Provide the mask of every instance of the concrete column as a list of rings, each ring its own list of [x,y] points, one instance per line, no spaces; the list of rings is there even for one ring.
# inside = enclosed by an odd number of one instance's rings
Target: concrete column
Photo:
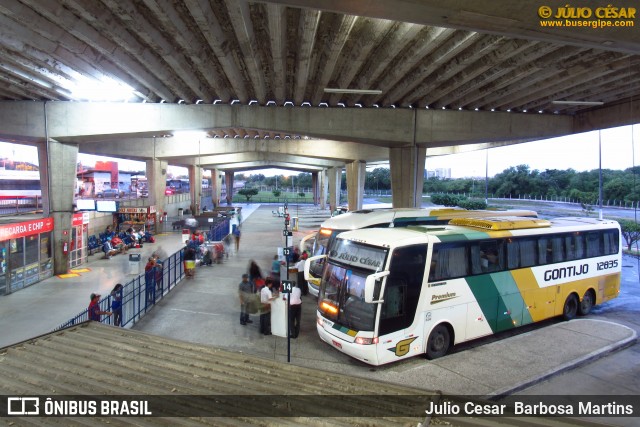
[[[160,213],[165,211],[165,204],[166,176],[168,164],[166,161],[161,161],[156,159],[146,160],[146,172],[149,196],[148,199],[149,204],[156,207],[156,212]]]
[[[78,150],[78,146],[74,144],[64,144],[50,139],[48,146],[44,150],[48,155],[39,154],[39,159],[45,161],[39,164],[40,176],[45,175],[50,185],[42,185],[42,191],[48,202],[48,216],[52,217],[54,222],[53,241],[54,275],[68,273],[68,254],[62,253],[63,241],[70,242],[71,236],[71,227],[73,212],[74,195],[76,183],[76,169]]]
[[[227,205],[232,205],[233,191],[234,172],[225,172],[225,176],[226,192],[227,192],[226,197]]]
[[[350,211],[362,209],[363,196],[366,173],[366,162],[362,161],[354,161],[346,165],[346,172],[348,207]]]
[[[322,210],[326,209],[326,205],[328,186],[328,180],[327,169],[323,169],[319,174],[319,187],[320,191],[319,200],[320,209]]]
[[[328,183],[329,203],[329,207],[331,212],[335,211],[335,210],[339,204],[340,195],[340,191],[342,172],[342,168],[338,167],[333,167],[328,170]]]
[[[199,165],[189,165],[188,169],[190,188],[191,207],[192,215],[200,215],[201,206],[202,178],[202,170]]]
[[[422,203],[422,193],[424,178],[426,148],[415,147],[390,148],[390,165],[392,196],[392,204],[394,208],[408,208],[421,207]]]
[[[313,200],[314,206],[318,204],[319,191],[318,193],[318,172],[312,172],[311,177],[312,175],[312,188]]]
[[[211,172],[212,197],[213,203],[213,207],[215,208],[219,206],[220,202],[222,186],[222,181],[221,177],[222,177],[220,170],[216,169],[212,169]]]
[[[46,145],[38,145],[37,149],[38,157],[39,171],[41,186],[42,202],[43,212],[43,216],[46,217],[50,216],[51,212],[50,200],[49,191],[49,161],[48,156],[47,149]]]

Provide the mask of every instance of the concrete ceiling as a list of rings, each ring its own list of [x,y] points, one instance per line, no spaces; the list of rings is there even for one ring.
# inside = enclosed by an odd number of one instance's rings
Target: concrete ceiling
[[[640,100],[640,18],[629,18],[634,27],[583,28],[548,28],[540,25],[539,8],[545,3],[555,13],[567,2],[528,0],[509,1],[361,0],[283,0],[261,1],[229,0],[71,0],[51,1],[31,0],[3,0],[0,4],[0,100],[79,101],[72,88],[83,79],[97,80],[108,77],[132,86],[136,103],[212,104],[374,108],[422,108],[473,111],[508,111],[579,116],[615,106],[622,108]],[[220,138],[295,138],[294,133],[244,128],[218,128],[209,133]],[[381,90],[379,95],[325,93],[324,88],[371,89]],[[555,100],[600,101],[605,105],[554,105]],[[634,6],[637,2],[623,1],[615,7]]]

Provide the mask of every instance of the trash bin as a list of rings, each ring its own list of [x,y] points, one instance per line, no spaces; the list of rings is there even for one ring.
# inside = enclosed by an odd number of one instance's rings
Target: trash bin
[[[137,253],[133,254],[129,254],[129,274],[133,274],[137,275],[141,274],[141,255],[140,253]]]
[[[292,231],[298,231],[299,218],[297,217],[291,217],[291,227]]]
[[[182,209],[184,208],[178,208],[178,217],[181,218],[183,217],[184,210]]]

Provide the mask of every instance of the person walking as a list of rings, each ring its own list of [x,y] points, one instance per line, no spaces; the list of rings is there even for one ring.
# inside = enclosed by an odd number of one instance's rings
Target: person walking
[[[89,320],[101,322],[101,315],[111,316],[113,314],[109,311],[104,311],[100,309],[99,301],[101,294],[92,293],[90,296],[90,303],[88,309]]]
[[[241,283],[240,283],[238,288],[241,311],[240,316],[240,324],[243,325],[249,324],[254,322],[250,319],[249,312],[249,304],[255,293],[255,288],[253,283],[249,279],[249,274],[243,274]]]
[[[113,289],[110,294],[112,299],[111,304],[111,308],[113,315],[113,322],[114,326],[121,326],[122,320],[122,308],[123,288],[123,284],[117,283]]]
[[[235,241],[235,247],[236,253],[238,252],[240,243],[241,233],[239,225],[233,230],[233,233]]]
[[[272,293],[273,280],[270,278],[266,278],[265,285],[260,292],[260,298],[262,305],[260,317],[260,332],[265,335],[271,335],[271,322],[270,315],[271,303],[275,298]]]
[[[147,304],[155,304],[155,287],[156,273],[155,269],[156,265],[155,258],[151,256],[145,266],[145,282],[146,300]]]
[[[275,254],[273,259],[271,269],[271,276],[277,287],[279,287],[280,283],[280,273],[281,267],[284,263],[280,261],[277,254]]]
[[[297,338],[299,334],[300,330],[301,314],[301,306],[302,302],[301,297],[301,289],[297,283],[289,295],[285,294],[285,298],[290,298],[289,305],[288,319],[289,335],[292,338]]]

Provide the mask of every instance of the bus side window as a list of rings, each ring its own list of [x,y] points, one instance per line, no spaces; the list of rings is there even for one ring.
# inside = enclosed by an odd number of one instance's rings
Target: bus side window
[[[586,257],[594,257],[599,256],[603,254],[603,247],[602,242],[600,237],[602,233],[596,232],[590,232],[586,234]]]
[[[483,272],[489,272],[502,271],[504,263],[502,252],[502,240],[494,240],[480,243],[481,265]]]
[[[483,262],[486,261],[482,256],[482,252],[481,251],[480,246],[476,241],[470,245],[470,248],[471,274],[475,275],[483,273]]]

